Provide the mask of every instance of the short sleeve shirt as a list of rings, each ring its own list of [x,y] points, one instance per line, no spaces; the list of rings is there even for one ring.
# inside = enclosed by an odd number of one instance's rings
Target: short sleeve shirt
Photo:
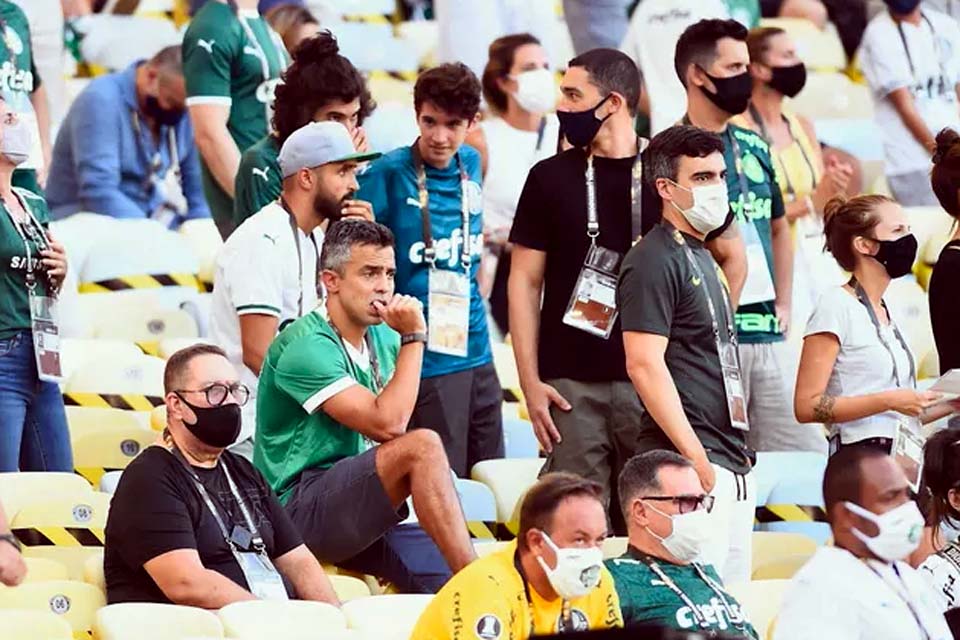
[[[29,331],[31,327],[29,296],[26,285],[28,258],[26,247],[5,205],[0,202],[0,339],[6,339],[21,331]],[[42,226],[46,227],[49,217],[46,203],[43,198],[27,190],[14,187],[14,191],[19,197],[22,204],[36,219]],[[41,248],[38,242],[28,237],[30,262],[37,278],[38,286],[43,290],[47,290],[47,280],[43,273],[39,253]]]
[[[323,403],[343,391],[358,384],[378,394],[369,351],[360,352],[340,339],[319,310],[294,322],[281,332],[269,349],[261,371],[257,404],[257,432],[254,461],[284,502],[289,499],[296,479],[306,469],[327,469],[340,460],[363,452],[367,447],[362,434],[337,422],[323,410]],[[399,335],[382,323],[368,328],[369,344],[375,352],[382,385],[387,384],[393,374],[400,347]]]
[[[30,98],[40,85],[40,77],[36,71],[33,55],[30,28],[27,17],[21,8],[7,0],[0,0],[0,27],[2,34],[0,41],[0,85],[0,93],[10,109],[29,125],[32,131],[32,146],[30,155],[26,162],[18,166],[18,170],[42,168],[44,163],[40,138],[39,125]]]
[[[112,500],[106,528],[104,568],[109,603],[132,602],[170,602],[144,568],[146,562],[170,551],[188,549],[197,551],[204,568],[220,573],[247,590],[247,582],[216,521],[181,462],[163,447],[153,446],[145,449],[125,470]],[[301,536],[258,471],[244,458],[225,450],[215,468],[193,468],[209,494],[226,526],[245,525],[245,519],[224,475],[222,465],[227,464],[231,475],[254,520],[270,558],[276,559],[302,544]]]
[[[731,311],[721,290],[724,285],[721,270],[701,241],[659,223],[625,256],[618,284],[618,300],[623,331],[655,334],[669,339],[664,358],[678,392],[687,418],[704,447],[710,461],[737,473],[747,473],[752,466],[752,456],[746,446],[743,431],[732,428],[712,318],[706,295],[713,301],[720,330],[726,332]],[[676,448],[648,413],[643,413],[636,451]],[[689,261],[685,247],[689,248],[700,268],[698,273]]]
[[[530,587],[531,602],[527,600],[523,579],[515,567],[514,560],[517,547],[515,540],[501,550],[476,560],[451,578],[429,603],[416,624],[411,637],[426,640],[525,640],[531,636],[531,627],[537,635],[555,634],[560,631],[562,600],[546,601]],[[600,584],[589,595],[570,601],[572,627],[577,631],[623,627],[619,600],[610,574],[605,567],[601,573]]]
[[[282,180],[278,158],[279,154],[278,140],[273,135],[267,135],[243,152],[235,181],[234,215],[234,224],[239,227],[245,220],[269,204],[278,200],[282,190]]]
[[[956,540],[936,553],[929,556],[918,568],[920,575],[925,578],[939,597],[944,611],[956,608],[960,603],[960,544]]]

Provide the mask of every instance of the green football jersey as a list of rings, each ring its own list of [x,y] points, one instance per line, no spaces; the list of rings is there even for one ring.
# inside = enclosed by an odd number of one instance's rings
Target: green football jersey
[[[278,160],[279,146],[275,136],[267,135],[243,152],[235,183],[234,214],[234,227],[239,227],[242,222],[270,203],[278,199],[282,190],[282,182]]]
[[[31,322],[28,293],[26,283],[28,260],[25,244],[5,207],[0,202],[0,339],[7,339],[19,332],[31,329]],[[41,225],[46,226],[49,219],[47,205],[43,198],[27,190],[14,187],[15,191],[23,203]],[[41,248],[35,240],[28,238],[30,249],[30,258],[37,280],[40,293],[49,294],[46,277],[37,271],[41,269],[39,252]]]
[[[288,325],[271,344],[261,370],[258,389],[254,464],[264,475],[283,503],[289,499],[295,481],[302,472],[309,469],[327,469],[340,460],[363,452],[368,445],[360,433],[337,422],[323,411],[323,402],[357,383],[376,393],[372,363],[363,363],[360,355],[340,339],[320,311],[316,310]],[[368,327],[369,342],[376,357],[382,384],[386,384],[393,375],[400,346],[400,336],[384,324]]]
[[[40,77],[36,71],[31,46],[31,35],[27,17],[20,7],[7,0],[0,0],[0,61],[0,92],[9,109],[17,114],[31,128],[32,142],[29,158],[14,171],[14,184],[38,193],[40,189],[36,182],[36,170],[44,165],[40,138],[39,126],[30,96],[41,86]]]

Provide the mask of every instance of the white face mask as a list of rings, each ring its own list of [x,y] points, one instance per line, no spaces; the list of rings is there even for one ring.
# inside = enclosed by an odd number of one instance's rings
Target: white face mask
[[[702,549],[709,539],[711,535],[709,514],[705,509],[701,508],[685,514],[668,515],[651,506],[646,506],[652,510],[670,519],[672,524],[672,531],[667,537],[660,537],[647,526],[647,531],[661,542],[664,548],[681,563],[688,563],[697,559],[700,555]]]
[[[557,91],[552,72],[547,69],[534,69],[510,77],[516,81],[518,87],[513,96],[517,101],[521,108],[531,113],[543,113],[553,110],[556,104],[557,96]]]
[[[2,140],[0,140],[0,153],[15,166],[21,164],[26,161],[29,157],[32,146],[32,134],[30,129],[26,122],[18,119],[14,122],[3,126],[2,135]]]
[[[570,600],[586,596],[599,585],[603,556],[602,550],[596,547],[580,548],[558,548],[544,531],[543,538],[556,554],[557,562],[556,567],[551,569],[541,556],[537,556],[537,560],[544,571],[552,587],[560,597],[566,600]]]
[[[850,512],[874,522],[880,531],[875,537],[869,537],[857,529],[852,527],[852,533],[860,540],[878,557],[888,562],[892,562],[904,559],[918,548],[925,522],[915,502],[911,500],[892,510],[880,515],[876,514],[850,502],[843,503]]]
[[[683,210],[674,201],[670,202],[685,218],[694,229],[703,234],[707,234],[722,226],[728,215],[730,207],[726,182],[721,182],[709,185],[697,186],[690,190],[670,180],[675,187],[693,194],[694,205],[689,210]]]

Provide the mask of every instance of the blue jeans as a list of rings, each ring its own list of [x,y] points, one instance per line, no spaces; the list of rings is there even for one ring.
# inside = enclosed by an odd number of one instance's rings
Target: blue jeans
[[[23,471],[73,471],[72,450],[61,392],[57,384],[40,381],[38,377],[31,333],[25,331],[7,339],[0,339],[0,472]]]

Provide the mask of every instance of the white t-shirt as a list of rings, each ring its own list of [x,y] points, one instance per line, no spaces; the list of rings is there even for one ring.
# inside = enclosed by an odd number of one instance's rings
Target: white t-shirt
[[[825,391],[832,396],[856,396],[881,392],[893,389],[914,387],[910,378],[910,357],[894,334],[894,322],[881,328],[883,339],[893,352],[899,379],[894,374],[893,357],[881,341],[866,309],[855,296],[842,287],[833,287],[823,292],[807,324],[805,336],[828,332],[839,338],[840,348]],[[857,420],[833,425],[833,433],[839,432],[842,442],[846,444],[873,437],[894,437],[899,422],[908,418],[896,412],[890,411]]]
[[[924,577],[939,597],[943,611],[955,608],[960,604],[960,565],[960,545],[956,541],[949,544],[938,552],[929,556],[919,567],[920,575]]]
[[[914,139],[887,97],[893,90],[909,88],[921,117],[934,136],[944,127],[960,128],[960,108],[957,101],[956,86],[960,79],[960,25],[953,19],[937,11],[925,10],[920,24],[896,23],[886,10],[873,19],[866,29],[861,48],[861,65],[876,101],[875,118],[883,137],[887,175],[895,176],[929,169],[932,154]]]
[[[951,640],[952,636],[942,613],[942,609],[936,595],[920,574],[903,561],[894,565],[871,560],[862,561],[848,551],[837,547],[821,547],[811,559],[794,577],[786,593],[777,620],[774,640]],[[924,626],[921,630],[917,617]]]
[[[541,139],[536,131],[524,131],[516,129],[500,118],[485,119],[480,125],[485,137],[488,157],[486,174],[483,181],[483,207],[485,228],[492,231],[505,231],[509,233],[516,212],[516,208],[530,169],[539,161],[555,155],[559,131],[559,122],[554,114],[549,114]]]
[[[223,348],[240,374],[240,380],[250,388],[251,397],[243,409],[243,425],[237,443],[253,436],[256,423],[256,399],[258,376],[243,364],[239,316],[247,314],[262,314],[277,317],[281,329],[288,323],[314,310],[319,305],[317,271],[324,233],[317,227],[308,238],[299,227],[291,226],[291,216],[276,202],[267,205],[240,225],[227,240],[217,256],[211,314],[211,331],[214,342]],[[298,244],[303,267],[298,267]]]
[[[651,102],[651,133],[655,134],[676,124],[686,112],[686,92],[676,73],[674,63],[676,44],[683,32],[690,26],[703,19],[712,18],[729,18],[729,12],[723,0],[643,0],[637,7],[631,19],[627,33],[620,47],[641,69],[647,93]]]

